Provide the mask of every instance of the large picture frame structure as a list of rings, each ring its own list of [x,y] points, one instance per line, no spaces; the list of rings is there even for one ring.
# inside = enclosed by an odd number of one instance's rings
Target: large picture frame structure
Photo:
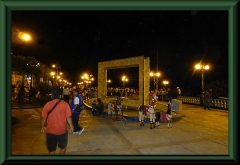
[[[150,70],[150,57],[138,56],[137,57],[133,57],[120,59],[113,60],[101,62],[98,63],[98,97],[105,103],[109,102],[113,98],[106,97],[107,87],[107,71],[110,69],[128,68],[135,67],[139,67],[139,99],[134,100],[132,99],[125,99],[124,101],[124,105],[127,105],[133,107],[137,107],[142,104],[147,105],[149,104],[149,98],[150,74],[149,76]]]

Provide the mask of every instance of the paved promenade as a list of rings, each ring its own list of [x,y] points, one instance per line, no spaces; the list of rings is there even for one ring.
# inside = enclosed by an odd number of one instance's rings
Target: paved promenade
[[[85,109],[80,115],[80,119],[79,123],[85,128],[84,132],[80,135],[76,135],[70,134],[66,155],[79,155],[73,158],[75,160],[85,160],[100,159],[98,160],[118,159],[120,155],[123,156],[129,156],[127,155],[138,156],[136,160],[145,160],[148,155],[155,155],[155,160],[166,160],[174,158],[166,156],[178,156],[179,159],[189,159],[181,156],[195,156],[196,160],[200,156],[219,156],[222,158],[229,158],[228,111],[216,109],[204,110],[203,107],[194,105],[182,104],[182,111],[174,117],[179,119],[173,122],[173,128],[168,129],[166,123],[160,123],[160,126],[154,129],[150,129],[149,123],[145,123],[145,126],[141,127],[137,121],[115,122],[107,116],[107,109],[104,110],[105,115],[97,116],[92,116],[90,108]],[[40,134],[41,124],[41,115],[42,107],[36,107],[34,108],[23,109],[13,108],[12,111],[12,115],[17,121],[12,127],[12,156],[17,155],[47,155],[48,153],[45,143],[45,134]],[[135,160],[137,157],[123,157],[122,160]],[[206,157],[206,159],[214,160],[217,158],[211,157]],[[135,112],[135,117],[138,117],[138,111]],[[125,115],[129,113],[124,110]],[[131,111],[131,117],[134,112]]]

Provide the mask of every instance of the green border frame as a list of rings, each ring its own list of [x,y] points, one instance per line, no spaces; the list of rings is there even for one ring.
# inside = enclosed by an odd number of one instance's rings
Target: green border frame
[[[32,163],[40,162],[39,159],[50,163],[50,160],[55,160],[52,162],[61,164],[66,163],[62,160],[77,160],[76,162],[94,160],[108,160],[108,162],[119,161],[124,160],[130,163],[132,161],[139,164],[143,163],[143,160],[154,161],[158,162],[163,161],[167,162],[170,161],[185,161],[189,160],[192,162],[196,161],[201,162],[209,162],[207,163],[216,162],[220,163],[229,162],[236,163],[238,159],[237,158],[237,109],[237,51],[237,4],[240,0],[160,0],[148,0],[144,1],[138,0],[118,0],[114,1],[106,0],[74,0],[65,1],[43,0],[37,0],[31,1],[25,0],[0,0],[0,79],[0,156],[0,163],[24,163],[21,161],[28,161],[23,164]],[[160,156],[113,156],[106,158],[103,156],[81,156],[76,157],[42,156],[11,156],[11,101],[11,60],[10,56],[11,52],[11,11],[15,10],[223,10],[228,11],[229,15],[229,85],[229,156]]]

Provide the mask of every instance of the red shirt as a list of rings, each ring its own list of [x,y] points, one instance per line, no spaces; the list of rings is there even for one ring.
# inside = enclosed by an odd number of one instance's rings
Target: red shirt
[[[60,99],[54,99],[54,100],[47,102],[43,108],[42,115],[43,119],[44,118],[48,117],[47,121],[47,125],[46,132],[49,133],[57,135],[61,135],[65,133],[66,133],[67,127],[67,122],[66,118],[70,116],[71,116],[71,112],[70,107],[66,102],[60,102],[49,115],[49,117],[48,114],[48,113],[55,104]]]
[[[139,106],[139,111],[142,111],[144,115],[146,115],[149,107],[148,105],[143,105]]]

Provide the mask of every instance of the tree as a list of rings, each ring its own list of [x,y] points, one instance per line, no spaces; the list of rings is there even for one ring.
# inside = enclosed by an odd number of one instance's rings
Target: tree
[[[33,76],[39,80],[39,75],[41,75],[42,71],[38,61],[34,60],[36,59],[32,57],[27,57],[19,55],[16,55],[12,54],[12,69],[13,69],[19,72],[22,77],[22,83],[20,89],[18,99],[19,97],[19,102],[22,103],[24,102],[25,91],[24,88],[25,76],[30,77],[30,75],[32,80]],[[30,83],[29,102],[31,101],[31,85]]]
[[[213,97],[215,98],[220,97],[228,97],[228,80],[215,80],[217,81],[213,81],[206,85],[205,88],[208,89],[212,89],[213,93]]]

